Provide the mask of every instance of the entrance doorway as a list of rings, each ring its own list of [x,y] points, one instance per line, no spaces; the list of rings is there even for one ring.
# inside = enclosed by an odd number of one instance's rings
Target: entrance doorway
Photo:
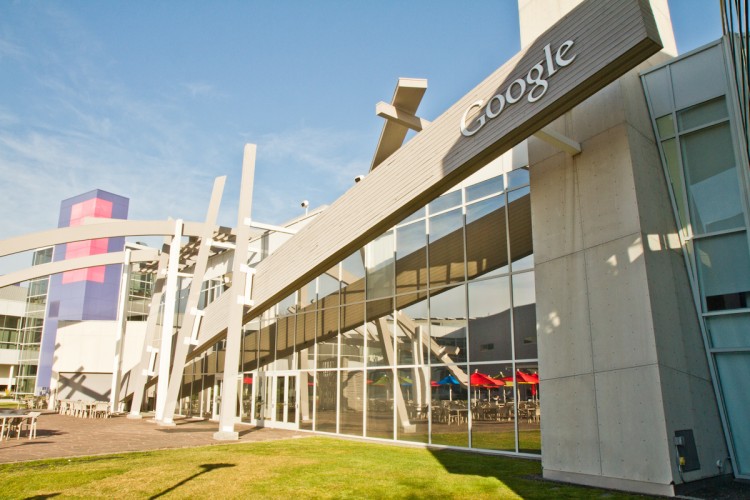
[[[253,384],[255,395],[255,417],[257,425],[279,428],[294,429],[299,429],[299,371],[276,371],[274,372],[256,372],[255,380],[259,380],[257,384]]]

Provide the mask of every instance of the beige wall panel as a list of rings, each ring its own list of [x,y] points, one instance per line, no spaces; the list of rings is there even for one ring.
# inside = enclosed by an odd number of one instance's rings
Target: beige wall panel
[[[586,268],[589,298],[594,370],[601,371],[657,363],[657,356],[651,317],[651,307],[648,290],[645,286],[646,272],[639,235],[631,235],[620,239],[586,250]]]
[[[602,475],[610,477],[665,484],[669,484],[673,478],[669,454],[658,366],[654,364],[624,369],[595,373],[596,398],[599,417],[598,422],[601,445]]]
[[[535,281],[537,294],[543,293],[556,298],[554,301],[545,301],[537,304],[537,337],[543,337],[538,343],[539,371],[542,380],[579,375],[593,372],[593,363],[591,353],[591,333],[589,325],[588,299],[586,281],[586,269],[583,251],[536,265]]]
[[[717,469],[714,464],[719,460],[725,460],[728,455],[721,427],[715,424],[719,419],[713,388],[710,381],[662,366],[660,371],[666,414],[666,426],[668,437],[673,436],[675,431],[689,429],[693,430],[700,462],[703,468],[700,470],[683,473],[687,482],[715,475]],[[675,463],[677,458],[675,448],[670,446],[671,463]]]
[[[545,474],[552,470],[594,475],[601,475],[596,404],[596,394],[593,375],[582,375],[541,381],[541,390],[543,394],[541,400],[541,427],[545,430],[543,446],[542,463]]]
[[[533,237],[534,259],[537,266],[542,263],[583,249],[583,242],[577,176],[577,171],[572,165],[573,160],[558,152],[555,156],[533,166],[530,170],[531,192],[531,206],[533,225],[548,228],[544,231],[534,231]]]
[[[582,144],[587,154],[578,156],[573,159],[577,174],[584,246],[589,247],[611,241],[626,235],[637,233],[640,228],[638,207],[636,201],[629,146],[626,133],[626,125],[621,125],[608,129]]]

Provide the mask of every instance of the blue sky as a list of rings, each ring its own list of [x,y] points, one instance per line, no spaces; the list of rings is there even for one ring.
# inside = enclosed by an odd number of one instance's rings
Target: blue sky
[[[302,213],[298,202],[308,198],[312,207],[332,202],[352,185],[354,176],[367,172],[383,121],[373,113],[376,101],[389,101],[398,77],[427,78],[430,84],[418,114],[432,120],[519,50],[516,0],[374,2],[326,1],[121,2],[0,0],[0,191],[0,239],[55,227],[60,200],[97,188],[129,197],[131,219],[203,219],[214,176],[229,176],[219,222],[234,226],[243,144],[258,143],[253,219],[276,224]],[[678,47],[682,53],[720,37],[719,0],[670,0]]]

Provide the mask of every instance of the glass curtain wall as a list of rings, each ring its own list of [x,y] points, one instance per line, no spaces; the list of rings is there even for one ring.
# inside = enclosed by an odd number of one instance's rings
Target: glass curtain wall
[[[736,475],[750,479],[750,427],[746,424],[750,410],[750,253],[748,245],[748,162],[740,133],[736,103],[728,86],[725,45],[720,40],[642,76],[666,175],[669,182],[679,235],[696,295],[711,367],[718,388],[720,404]]]
[[[301,407],[300,428],[379,439],[408,441],[510,453],[539,454],[541,449],[539,426],[539,388],[537,356],[533,257],[527,168],[509,171],[498,162],[489,165],[477,179],[447,193],[387,231],[275,307],[264,312],[255,343],[245,344],[243,371],[261,382],[290,369],[302,374],[296,399]],[[254,391],[256,420],[274,420],[260,410],[267,391],[259,387]]]

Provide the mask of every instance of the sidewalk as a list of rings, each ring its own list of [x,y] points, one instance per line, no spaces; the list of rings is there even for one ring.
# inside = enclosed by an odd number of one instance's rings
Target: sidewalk
[[[38,420],[37,439],[29,440],[24,433],[20,439],[13,438],[0,442],[0,463],[4,463],[45,459],[176,448],[263,441],[311,436],[313,434],[278,429],[260,428],[239,424],[235,427],[240,434],[240,441],[215,441],[212,436],[218,429],[218,423],[199,420],[175,419],[176,427],[161,427],[150,421],[148,414],[141,420],[129,420],[123,415],[105,419],[83,419],[49,412],[41,415]]]

